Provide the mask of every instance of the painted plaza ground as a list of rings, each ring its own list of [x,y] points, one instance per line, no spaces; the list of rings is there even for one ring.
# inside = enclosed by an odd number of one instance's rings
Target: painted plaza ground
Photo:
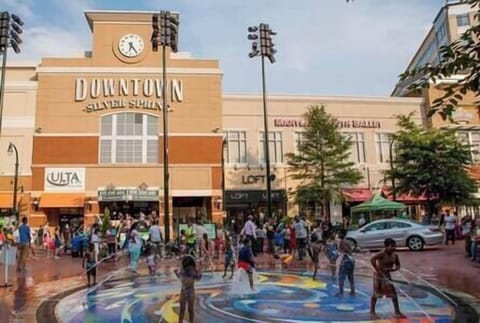
[[[31,260],[26,274],[14,274],[9,281],[15,285],[4,290],[0,311],[1,322],[105,322],[177,322],[179,282],[171,271],[178,265],[174,259],[161,265],[159,276],[151,278],[146,275],[146,268],[142,268],[140,277],[132,277],[125,268],[126,260],[102,263],[99,270],[99,286],[87,290],[79,259],[66,257],[56,260],[46,259],[39,255],[38,259]],[[295,263],[286,271],[280,271],[277,264],[273,263],[266,257],[260,258],[257,292],[238,295],[231,287],[231,281],[223,279],[219,272],[206,272],[197,285],[196,313],[198,322],[338,322],[369,322],[368,306],[372,288],[371,271],[367,261],[370,255],[361,253],[357,258],[357,293],[355,297],[347,296],[339,298],[335,295],[338,291],[337,282],[333,280],[323,270],[318,281],[311,280],[308,263]],[[476,297],[480,296],[480,287],[474,285],[480,268],[465,258],[460,247],[442,247],[417,253],[400,251],[400,256],[405,270],[396,278],[411,282],[407,284],[398,283],[401,306],[408,319],[403,321],[393,319],[391,302],[387,299],[379,301],[378,312],[383,320],[377,322],[453,322],[452,315],[455,309],[451,302],[432,288],[428,281],[442,287],[468,293]],[[462,316],[462,322],[468,322],[468,316]]]

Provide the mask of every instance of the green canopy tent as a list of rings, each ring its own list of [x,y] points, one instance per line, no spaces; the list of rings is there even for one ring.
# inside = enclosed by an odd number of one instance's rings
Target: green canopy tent
[[[358,220],[354,222],[353,216],[354,214],[365,213],[368,215],[368,219],[370,222],[370,216],[372,212],[385,211],[399,211],[407,207],[402,203],[391,201],[384,198],[378,193],[375,193],[370,199],[365,202],[355,206],[351,208],[352,218],[352,223],[358,223]],[[358,219],[358,216],[354,217]]]

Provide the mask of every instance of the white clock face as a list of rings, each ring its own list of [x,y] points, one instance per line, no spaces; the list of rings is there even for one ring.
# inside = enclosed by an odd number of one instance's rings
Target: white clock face
[[[144,49],[144,42],[142,38],[138,35],[136,34],[127,34],[123,36],[122,36],[119,42],[119,47],[118,47],[121,54],[127,57],[134,57],[140,55]]]

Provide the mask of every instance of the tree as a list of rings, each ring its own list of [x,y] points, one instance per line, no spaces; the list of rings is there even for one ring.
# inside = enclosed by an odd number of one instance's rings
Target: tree
[[[302,140],[299,145],[297,154],[293,153],[286,154],[287,161],[292,178],[300,182],[293,194],[295,194],[297,203],[308,202],[314,202],[322,205],[322,213],[324,217],[330,218],[329,202],[341,200],[341,190],[344,186],[357,184],[363,177],[359,171],[354,168],[354,163],[349,161],[350,149],[352,144],[350,138],[340,133],[337,120],[325,111],[324,106],[310,106],[304,116],[306,125]]]
[[[433,83],[447,77],[458,75],[462,75],[463,78],[454,83],[447,85],[445,89],[445,93],[434,101],[429,112],[430,116],[437,112],[441,115],[443,119],[451,118],[458,104],[467,92],[472,92],[478,97],[480,86],[479,78],[480,76],[480,45],[479,41],[480,37],[480,0],[465,0],[464,2],[477,9],[475,16],[475,24],[463,33],[459,39],[447,45],[440,48],[440,54],[441,60],[439,64],[435,65],[428,64],[412,70],[407,71],[400,75],[400,80],[403,81],[418,77],[421,77],[413,83],[410,88],[416,90],[423,88],[427,88]]]
[[[424,130],[422,126],[412,122],[411,115],[405,116],[399,116],[397,123],[400,130],[393,135],[394,145],[393,169],[384,172],[391,181],[392,175],[395,180],[395,194],[410,194],[414,196],[425,196],[430,214],[434,213],[437,206],[441,203],[456,205],[468,202],[473,193],[477,191],[476,183],[470,177],[467,170],[471,162],[470,146],[461,142],[453,130],[437,129]]]

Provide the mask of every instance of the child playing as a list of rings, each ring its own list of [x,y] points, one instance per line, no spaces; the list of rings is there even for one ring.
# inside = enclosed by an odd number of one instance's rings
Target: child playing
[[[150,247],[149,250],[148,255],[146,261],[147,261],[147,265],[149,269],[149,272],[150,276],[155,276],[157,271],[157,262],[155,249],[154,247]]]
[[[187,250],[187,243],[186,234],[184,229],[183,228],[180,232],[179,244],[180,246],[180,255],[182,255],[186,254]]]
[[[319,256],[321,252],[322,248],[322,245],[316,234],[311,235],[311,242],[309,250],[308,249],[311,258],[314,264],[314,270],[312,278],[314,280],[316,280],[317,270],[318,272],[319,260]]]
[[[228,238],[225,241],[225,256],[224,269],[224,273],[223,278],[225,278],[226,277],[228,268],[232,269],[231,270],[231,275],[229,279],[232,279],[234,274],[235,265],[234,252],[233,246],[232,246],[230,237],[226,237]]]
[[[194,258],[188,255],[182,258],[181,270],[176,269],[175,272],[176,276],[181,280],[180,307],[179,318],[179,322],[183,322],[185,316],[185,312],[188,305],[189,322],[192,323],[194,322],[194,309],[195,291],[194,287],[195,281],[201,279],[201,272],[197,270]]]
[[[90,244],[88,249],[85,253],[83,260],[83,264],[82,267],[87,270],[87,275],[88,287],[90,287],[91,283],[91,277],[93,277],[93,285],[96,285],[96,270],[95,253],[95,249],[94,244]]]
[[[391,238],[387,238],[384,242],[385,249],[371,258],[371,263],[375,271],[374,276],[374,290],[371,299],[371,303],[370,314],[372,319],[376,319],[380,318],[376,314],[375,308],[376,306],[377,298],[384,296],[391,298],[394,306],[395,314],[397,318],[406,318],[406,316],[400,312],[398,299],[394,284],[392,281],[391,273],[400,270],[400,263],[398,255],[395,253],[396,247],[396,242]]]
[[[214,270],[215,270],[215,267],[213,263],[213,250],[214,248],[213,241],[209,240],[207,232],[202,235],[201,247],[203,258],[204,269],[206,268],[210,268]]]
[[[253,277],[253,270],[255,267],[255,263],[253,257],[251,240],[247,238],[245,238],[243,242],[243,245],[239,252],[238,264],[238,268],[240,268],[244,270],[248,275],[250,287],[253,292],[255,290],[254,286]]]
[[[339,251],[343,254],[342,257],[339,270],[339,291],[338,296],[343,296],[345,278],[346,279],[347,277],[350,285],[350,295],[353,296],[355,295],[354,274],[355,263],[352,252],[351,244],[345,239],[345,235],[342,231],[339,235],[341,240],[339,244]]]
[[[338,247],[333,236],[330,236],[327,241],[326,244],[326,255],[329,262],[332,278],[335,278],[337,269],[336,262],[338,258]]]

